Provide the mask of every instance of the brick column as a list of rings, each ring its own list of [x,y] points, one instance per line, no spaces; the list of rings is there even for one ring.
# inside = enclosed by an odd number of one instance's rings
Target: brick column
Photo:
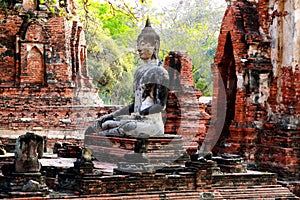
[[[170,87],[169,95],[166,109],[167,115],[166,114],[165,134],[177,134],[183,136],[184,146],[189,154],[195,153],[198,147],[198,144],[203,142],[206,133],[208,121],[210,117],[205,111],[204,106],[199,103],[199,97],[203,94],[195,88],[193,79],[192,70],[192,62],[190,58],[186,52],[178,51],[171,51],[164,61],[164,66],[169,73],[170,79],[169,87]]]

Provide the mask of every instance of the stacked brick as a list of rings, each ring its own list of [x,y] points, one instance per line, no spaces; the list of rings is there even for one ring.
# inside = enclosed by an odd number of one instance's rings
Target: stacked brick
[[[58,94],[52,96],[49,88],[43,88],[34,92],[28,88],[24,88],[23,91],[17,89],[5,88],[2,95],[8,94],[8,96],[2,96],[0,105],[1,109],[1,120],[2,128],[6,127],[11,130],[25,130],[23,129],[31,130],[64,128],[68,129],[85,128],[96,116],[97,108],[92,106],[80,107],[76,107],[73,103],[72,95],[73,91],[70,89],[61,89],[60,92],[66,95],[70,94],[70,97],[63,97]],[[81,118],[83,122],[79,123]]]
[[[272,110],[276,110],[277,99],[278,93],[279,92],[278,89],[277,82],[278,82],[277,78],[273,78],[271,81],[270,86],[270,94],[268,100],[269,103]]]
[[[1,55],[0,70],[3,75],[0,79],[0,101],[1,115],[0,122],[2,136],[15,137],[27,131],[33,131],[49,137],[68,137],[83,138],[82,131],[98,117],[115,109],[114,107],[82,106],[84,98],[89,95],[95,99],[97,95],[87,74],[86,57],[86,47],[83,29],[77,21],[71,21],[59,16],[50,16],[47,11],[35,10],[34,6],[30,6],[31,12],[30,19],[25,19],[28,13],[26,9],[4,11],[0,12],[0,29],[2,38],[0,48]],[[195,89],[192,74],[192,66],[190,58],[184,52],[171,52],[170,54],[180,65],[180,73],[172,73],[177,82],[170,83],[174,86],[170,92],[166,129],[167,134],[178,134],[183,136],[185,147],[193,152],[197,149],[198,143],[203,141],[210,116],[204,111],[204,107],[197,102],[201,93]]]
[[[282,85],[281,89],[282,95],[282,103],[287,106],[294,106],[296,102],[295,95],[295,87],[294,83],[296,76],[294,77],[293,71],[292,67],[283,67],[282,70],[281,79],[282,77]]]
[[[13,173],[10,175],[6,176],[2,176],[0,181],[1,189],[1,198],[21,198],[36,197],[40,198],[42,197],[46,197],[47,193],[48,193],[48,189],[45,182],[45,177],[40,175],[42,174],[40,173]],[[22,191],[22,188],[30,181],[35,181],[39,183],[39,189],[36,191]]]
[[[1,33],[7,33],[5,34],[1,34],[0,38],[1,44],[0,48],[1,56],[0,64],[1,80],[0,84],[3,86],[11,86],[13,85],[15,81],[14,77],[16,72],[14,61],[14,55],[15,51],[14,49],[16,37],[15,37],[19,30],[19,29],[23,22],[22,18],[18,16],[15,12],[9,12],[9,16],[5,16],[3,12],[0,16],[0,19],[2,23],[0,25],[0,29]],[[9,30],[6,29],[10,26]]]
[[[155,171],[157,172],[137,173],[128,173],[105,176],[100,173],[74,173],[74,170],[62,170],[59,174],[58,180],[63,181],[63,186],[69,186],[75,195],[79,193],[81,198],[89,198],[91,197],[105,199],[121,199],[125,197],[133,199],[159,199],[168,197],[182,199],[186,198],[193,199],[211,198],[212,199],[244,199],[250,197],[256,199],[272,198],[293,199],[297,199],[288,189],[276,184],[277,180],[276,174],[255,172],[249,173],[219,173],[220,170],[215,161],[209,161],[205,162],[197,161],[188,161],[185,166],[166,166]],[[198,196],[194,195],[197,191]],[[68,196],[63,197],[68,199]]]
[[[219,43],[216,54],[214,64],[214,80],[222,79],[224,83],[215,85],[218,89],[214,88],[214,93],[217,99],[226,99],[227,103],[227,109],[220,109],[213,112],[217,119],[225,117],[224,126],[219,140],[215,149],[220,153],[238,153],[246,157],[247,160],[253,161],[256,150],[255,146],[257,131],[254,127],[256,118],[257,105],[249,100],[251,95],[256,87],[250,82],[238,83],[241,79],[250,78],[252,71],[258,71],[270,67],[270,62],[265,57],[261,56],[264,61],[264,65],[257,65],[256,60],[258,56],[256,51],[249,51],[248,46],[255,48],[260,43],[261,37],[259,34],[257,12],[252,4],[246,1],[235,1],[233,5],[228,7],[223,21],[219,38]],[[219,114],[221,112],[226,112],[225,116]],[[223,102],[215,102],[216,106]]]
[[[294,70],[290,67],[283,67],[281,77],[282,84],[281,91],[282,98],[281,101],[281,106],[278,106],[278,102],[273,100],[273,97],[269,102],[272,108],[278,107],[278,112],[271,117],[265,124],[266,129],[262,130],[259,138],[260,140],[258,145],[259,149],[259,153],[257,153],[257,160],[261,168],[268,168],[279,174],[281,179],[286,180],[292,180],[300,177],[299,160],[299,139],[300,133],[299,128],[294,127],[288,119],[289,118],[297,120],[299,112],[297,105],[299,104],[299,70],[297,65]],[[294,113],[290,113],[292,109]]]
[[[169,93],[167,105],[166,110],[167,114],[166,115],[165,134],[176,134],[182,136],[183,140],[183,144],[185,148],[188,152],[190,154],[194,153],[197,149],[198,145],[202,143],[206,134],[208,122],[211,117],[205,111],[205,107],[200,103],[198,99],[203,94],[194,87],[194,83],[192,75],[192,63],[186,52],[171,51],[165,60],[164,65],[166,69],[169,73],[170,78],[169,87]]]
[[[97,95],[97,90],[93,87],[87,74],[86,55],[86,45],[81,25],[76,21],[72,21],[60,16],[52,16],[49,11],[41,9],[37,10],[38,5],[29,8],[33,10],[26,9],[26,1],[24,1],[23,6],[18,9],[12,8],[6,8],[6,11],[0,11],[0,52],[1,56],[0,63],[0,106],[1,110],[0,115],[1,134],[8,136],[15,137],[27,131],[41,131],[47,135],[47,133],[58,136],[83,137],[83,133],[71,135],[81,129],[82,130],[96,118],[100,108],[101,101]],[[107,112],[109,108],[103,108],[103,112]],[[59,9],[65,9],[63,6]],[[77,96],[81,93],[81,97]]]
[[[125,154],[134,153],[138,145],[138,138],[131,137],[131,138],[114,137],[110,137],[93,135],[85,135],[85,141],[84,143],[86,147],[93,149],[93,155],[102,161],[107,162],[116,163],[120,162],[124,162],[128,160]],[[182,140],[180,136],[172,135],[164,135],[160,136],[147,138],[147,148],[146,153],[149,164],[157,165],[170,164],[183,164],[187,159],[185,151],[182,146]]]
[[[238,0],[233,2],[227,9],[222,23],[217,50],[214,63],[214,80],[218,82],[223,81],[224,88],[222,92],[222,84],[214,84],[214,96],[218,98],[236,99],[227,105],[225,125],[221,135],[221,140],[219,149],[219,153],[232,153],[242,155],[248,163],[256,164],[263,170],[278,172],[280,179],[289,180],[299,180],[299,149],[298,145],[299,129],[297,122],[299,118],[299,100],[300,96],[299,81],[300,73],[296,59],[287,59],[287,57],[292,58],[295,54],[290,47],[285,46],[282,41],[286,44],[293,44],[293,38],[286,38],[290,33],[284,29],[291,28],[295,29],[299,27],[290,27],[293,19],[295,8],[288,3],[269,0],[250,1]],[[221,102],[216,101],[217,105],[211,117],[219,119],[221,110],[217,107]],[[233,63],[236,73],[229,74],[231,67],[228,63]],[[236,80],[236,85],[225,84],[229,80]],[[298,49],[297,43],[293,45],[293,49]],[[230,92],[237,90],[235,94],[230,96]],[[227,121],[232,112],[233,118]],[[234,107],[232,111],[230,104]]]
[[[126,197],[134,199],[161,199],[170,195],[170,199],[187,199],[199,199],[210,197],[213,199],[244,199],[248,198],[259,199],[271,198],[292,199],[297,199],[288,189],[275,184],[276,179],[273,173],[264,175],[258,174],[244,175],[210,175],[209,170],[201,169],[201,168],[196,172],[180,172],[176,175],[170,175],[161,173],[153,174],[144,174],[140,176],[132,177],[124,176],[106,177],[100,178],[99,182],[94,181],[88,176],[81,181],[84,187],[84,194],[101,194],[102,198],[109,199],[121,199],[120,193],[127,191]],[[198,192],[198,197],[193,194],[194,190]],[[170,192],[176,192],[177,195],[171,196]],[[158,190],[160,191],[159,195],[155,192]],[[183,197],[182,192],[187,192]],[[135,183],[143,183],[138,185]],[[163,194],[160,192],[164,190]]]
[[[294,106],[295,108],[295,112],[299,117],[300,111],[300,100],[299,102],[300,96],[300,68],[297,64],[295,67],[294,77],[293,81],[295,93],[295,102]]]
[[[257,141],[257,137],[258,131],[254,126],[253,122],[258,120],[255,112],[258,112],[257,105],[252,104],[248,105],[245,99],[246,94],[245,90],[242,90],[236,93],[236,103],[235,108],[234,119],[231,123],[230,128],[229,126],[230,135],[227,139],[225,144],[226,148],[226,153],[232,154],[236,154],[238,152],[242,152],[243,157],[249,162],[247,163],[253,163],[255,160],[255,156],[257,149],[256,145]]]
[[[261,169],[268,169],[273,171],[279,174],[281,179],[286,180],[292,180],[296,177],[300,176],[299,162],[298,158],[299,154],[299,146],[300,138],[299,140],[300,132],[298,131],[290,131],[275,129],[268,130],[264,130],[260,138],[260,142],[259,147],[260,152],[256,156]]]
[[[93,180],[93,177],[85,176],[79,177],[78,183],[83,190],[84,194],[106,194],[129,193],[150,193],[156,191],[189,191],[195,189],[194,180],[194,173],[179,173],[178,175],[174,175],[161,173],[155,174],[143,174],[139,176],[120,175],[104,177],[100,177]]]

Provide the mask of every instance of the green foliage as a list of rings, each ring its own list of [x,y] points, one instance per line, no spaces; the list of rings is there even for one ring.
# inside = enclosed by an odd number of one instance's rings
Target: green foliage
[[[110,35],[114,38],[125,33],[130,31],[131,30],[129,26],[127,25],[130,19],[128,17],[121,13],[115,12],[114,13],[110,12],[111,7],[107,4],[100,4],[98,8],[98,18],[102,21],[104,30],[105,29],[108,29],[110,33]]]
[[[9,5],[7,1],[8,0],[0,0],[0,9],[3,9],[8,8],[8,4]]]
[[[106,104],[128,104],[132,99],[132,93],[133,72],[136,67],[135,64],[136,62],[134,57],[135,49],[129,44],[133,44],[136,38],[136,28],[128,16],[119,12],[112,13],[108,4],[106,3],[99,3],[99,1],[89,1],[88,9],[88,13],[85,12],[83,3],[79,1],[79,9],[76,9],[81,17],[86,20],[82,21],[85,25],[86,38],[88,46],[88,61],[89,71],[94,83],[99,87],[99,95]]]
[[[209,91],[208,84],[204,78],[199,78],[195,84],[195,87],[199,89],[201,92],[202,90],[203,96],[211,96],[211,92]]]
[[[53,17],[55,15],[55,11],[54,7],[50,7],[49,10],[50,13],[49,14],[50,17]]]
[[[203,94],[203,96],[211,96],[212,94],[212,79],[211,72],[207,69],[203,67],[204,68],[196,68],[194,65],[193,67],[193,77],[195,81],[195,87],[200,90]]]
[[[217,45],[217,41],[222,18],[226,7],[218,6],[219,0],[192,0],[188,1],[181,1],[177,4],[175,4],[163,10],[164,14],[159,14],[163,17],[161,21],[165,26],[159,25],[161,38],[162,38],[161,46],[163,51],[163,57],[167,54],[169,50],[186,50],[192,59],[194,67],[194,79],[196,88],[202,91],[204,95],[210,96],[212,92],[212,76],[210,67],[214,57]]]
[[[196,87],[206,96],[211,95],[212,89],[212,77],[210,67],[215,53],[220,26],[225,7],[214,5],[220,5],[219,0],[201,0],[179,1],[158,11],[151,7],[151,0],[145,1],[135,0],[137,8],[131,7],[127,0],[117,1],[77,0],[77,13],[83,21],[85,28],[86,38],[88,46],[88,64],[90,73],[94,83],[99,87],[99,96],[108,104],[126,104],[132,100],[133,93],[132,88],[133,76],[137,63],[138,57],[136,53],[136,42],[137,36],[144,24],[145,17],[149,16],[154,27],[161,39],[160,57],[164,58],[170,50],[187,50],[193,61],[193,75]],[[122,4],[115,5],[116,1]],[[136,24],[141,25],[138,28]]]
[[[67,13],[65,9],[60,9],[58,13],[58,16],[62,17],[66,17],[67,15]]]

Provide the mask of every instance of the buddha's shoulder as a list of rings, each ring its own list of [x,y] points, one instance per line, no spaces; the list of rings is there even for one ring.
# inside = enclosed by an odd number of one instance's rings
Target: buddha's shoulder
[[[159,75],[163,76],[167,76],[168,74],[167,70],[166,69],[162,67],[157,65],[152,65],[154,66],[149,67],[147,71],[147,73]]]
[[[149,66],[142,74],[142,82],[145,83],[149,83],[166,84],[168,82],[169,78],[168,72],[162,67],[160,66],[156,66],[152,65],[154,66]]]

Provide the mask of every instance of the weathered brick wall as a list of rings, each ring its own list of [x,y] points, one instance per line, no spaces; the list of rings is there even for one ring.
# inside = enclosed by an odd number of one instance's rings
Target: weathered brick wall
[[[216,118],[224,117],[219,113],[224,111],[226,117],[217,152],[237,153],[245,157],[248,162],[259,165],[261,169],[275,171],[284,179],[299,180],[299,155],[298,144],[299,126],[291,121],[299,119],[299,104],[300,96],[299,81],[300,77],[298,64],[299,58],[299,25],[297,21],[299,13],[298,3],[293,1],[285,1],[265,0],[253,1],[235,0],[227,9],[224,16],[220,33],[218,46],[214,63],[214,80],[223,80],[214,86],[214,94],[217,98],[216,105],[220,104],[220,97],[225,96],[227,101],[227,109],[223,110],[217,108],[213,112]]]
[[[193,79],[192,74],[192,61],[186,52],[175,51],[171,51],[165,60],[164,65],[170,76],[169,89],[170,89],[166,109],[166,115],[165,134],[174,134],[181,135],[183,138],[185,147],[190,154],[195,153],[198,147],[198,145],[202,143],[206,134],[207,130],[208,121],[210,120],[210,116],[205,110],[205,106],[199,102],[199,98],[203,94],[195,88]]]
[[[48,11],[36,10],[32,6],[32,12],[22,8],[18,10],[12,9],[8,13],[4,11],[0,12],[0,21],[1,41],[0,50],[2,54],[0,62],[0,70],[3,75],[0,79],[0,106],[1,110],[0,115],[1,134],[7,136],[17,136],[26,131],[34,131],[50,137],[83,137],[82,133],[85,128],[92,123],[99,113],[103,114],[115,109],[115,107],[98,107],[96,100],[96,92],[88,76],[86,44],[83,30],[79,22],[70,20],[56,15],[50,16]],[[166,129],[166,133],[184,135],[186,148],[196,151],[199,142],[203,141],[210,116],[205,111],[205,107],[197,102],[201,93],[195,89],[192,74],[192,62],[184,52],[173,52],[171,56],[181,65],[180,74],[172,74],[178,83],[171,83],[174,87],[170,92]],[[166,65],[170,62],[167,57]]]
[[[14,13],[15,12],[9,12],[9,14],[7,17],[4,13],[0,14],[0,29],[1,33],[0,38],[1,43],[0,48],[1,55],[0,64],[0,70],[1,76],[0,85],[3,86],[10,86],[14,85],[15,79],[14,79],[16,71],[15,66],[14,57],[16,50],[15,51],[15,46],[16,34],[18,33],[21,26],[23,22],[22,18]]]
[[[116,108],[102,108],[100,99],[98,98],[97,91],[91,83],[90,79],[87,74],[87,66],[86,43],[84,33],[80,23],[57,15],[52,16],[49,10],[35,10],[36,6],[29,12],[26,8],[26,1],[24,7],[13,7],[0,11],[0,71],[1,75],[0,80],[0,106],[1,110],[0,115],[1,136],[15,137],[27,131],[34,131],[52,137],[70,137],[83,138],[83,130],[90,125],[100,112],[106,113]]]

